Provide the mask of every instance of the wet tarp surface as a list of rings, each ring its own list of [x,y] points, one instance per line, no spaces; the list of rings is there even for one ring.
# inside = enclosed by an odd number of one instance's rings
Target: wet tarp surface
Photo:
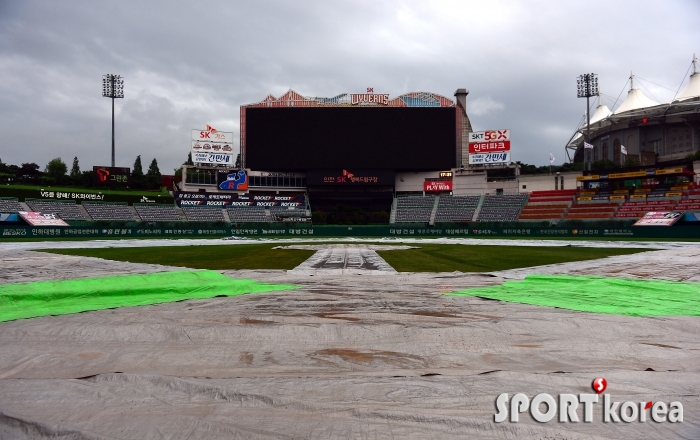
[[[475,296],[525,304],[556,307],[579,311],[634,316],[700,316],[700,282],[680,282],[661,280],[645,280],[588,276],[556,275],[529,275],[522,281],[507,281],[502,285],[483,288],[475,288],[446,294],[454,296]]]
[[[535,273],[591,275],[611,277],[700,281],[700,245],[684,248],[488,274],[440,273],[403,273],[347,269],[267,270],[224,271],[229,278],[303,286],[295,290],[214,298],[0,322],[0,439],[343,439],[588,439],[700,439],[700,318],[693,316],[641,317],[586,313],[559,308],[443,295],[447,292],[497,285]],[[684,403],[684,423],[663,423],[647,422],[603,423],[603,402],[595,403],[592,423],[537,423],[525,412],[518,423],[494,423],[495,400],[500,393],[524,393],[531,399],[539,393],[590,393],[594,377],[605,377],[613,401]],[[0,286],[23,281],[46,281],[107,275],[178,271],[182,269],[37,252],[0,246]],[[583,405],[576,410],[581,420]]]
[[[156,304],[193,299],[197,299],[294,289],[293,285],[264,283],[247,279],[233,279],[216,272],[217,271],[175,271],[147,274],[140,274],[85,278],[80,279],[7,284],[0,286],[0,322],[18,319],[52,315],[60,315],[95,310]]]

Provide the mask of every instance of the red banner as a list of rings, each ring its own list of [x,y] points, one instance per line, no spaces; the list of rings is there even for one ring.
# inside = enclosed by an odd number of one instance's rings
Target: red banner
[[[510,151],[510,140],[505,141],[493,142],[483,142],[469,143],[469,153],[472,154],[481,153]]]
[[[424,181],[424,192],[451,192],[453,188],[453,181]]]

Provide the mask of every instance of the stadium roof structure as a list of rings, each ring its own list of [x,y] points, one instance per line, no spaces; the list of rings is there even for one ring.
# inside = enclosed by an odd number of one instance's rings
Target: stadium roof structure
[[[618,114],[634,110],[641,109],[658,105],[658,103],[650,99],[643,94],[640,89],[634,87],[634,75],[630,74],[630,89],[626,98],[620,106],[615,110],[614,114]]]
[[[698,69],[697,57],[694,56],[692,64],[693,68],[689,81],[683,89],[672,101],[660,104],[645,96],[640,89],[634,87],[634,74],[630,75],[630,88],[626,98],[612,113],[607,106],[599,104],[590,120],[591,140],[610,132],[624,123],[627,128],[643,124],[666,124],[673,121],[678,122],[683,120],[687,122],[696,120],[700,111],[700,73]],[[565,147],[569,160],[573,162],[572,151],[574,157],[582,156],[582,152],[587,125],[585,114],[583,123],[576,129],[569,139]]]
[[[698,63],[697,58],[698,57],[694,56],[693,63],[693,72],[690,76],[688,84],[684,88],[674,99],[674,102],[685,101],[700,96],[700,73],[698,70]]]
[[[252,103],[241,107],[312,107],[335,106],[364,106],[409,107],[455,107],[456,103],[451,99],[438,94],[427,92],[414,92],[403,94],[391,99],[373,101],[368,99],[358,99],[353,97],[383,96],[383,94],[374,93],[358,94],[343,93],[332,97],[306,97],[291,89],[277,99],[271,93],[263,100],[257,103]]]

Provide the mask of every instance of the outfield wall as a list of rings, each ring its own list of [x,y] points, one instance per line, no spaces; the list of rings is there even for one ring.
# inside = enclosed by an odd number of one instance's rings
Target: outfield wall
[[[327,225],[313,226],[304,224],[290,225],[257,225],[236,227],[228,225],[204,227],[184,224],[164,226],[124,226],[120,227],[100,226],[44,227],[18,226],[0,226],[0,242],[5,239],[25,239],[108,238],[176,238],[186,237],[209,238],[230,236],[261,237],[402,237],[415,238],[466,237],[483,238],[488,237],[511,238],[594,238],[601,239],[613,237],[645,238],[654,239],[700,239],[700,227],[684,225],[667,227],[632,227],[628,226],[612,227],[546,227],[542,226],[530,227],[522,225],[504,226],[467,226],[441,227],[407,226],[398,227],[389,225],[357,226]]]

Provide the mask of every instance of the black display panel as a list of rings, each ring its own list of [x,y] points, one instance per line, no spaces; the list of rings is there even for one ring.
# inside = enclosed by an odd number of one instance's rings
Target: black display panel
[[[339,168],[413,170],[442,170],[456,167],[456,110],[452,107],[344,107],[274,108],[246,108],[246,166],[254,170],[298,170]]]

